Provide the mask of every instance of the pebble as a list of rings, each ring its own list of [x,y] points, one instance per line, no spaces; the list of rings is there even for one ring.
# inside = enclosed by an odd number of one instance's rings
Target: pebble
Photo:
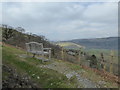
[[[53,84],[54,83],[51,83],[51,87]]]
[[[106,82],[104,81],[99,81],[99,84],[102,85],[106,84]]]
[[[40,79],[39,75],[38,77],[37,75],[37,79]]]
[[[35,74],[32,74],[33,77]]]

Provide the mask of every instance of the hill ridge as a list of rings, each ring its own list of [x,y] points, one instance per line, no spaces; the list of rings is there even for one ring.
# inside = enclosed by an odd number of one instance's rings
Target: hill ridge
[[[74,40],[62,41],[65,42],[70,42],[78,44],[84,46],[88,49],[92,49],[90,48],[94,49],[92,48],[97,49],[113,49],[117,50],[118,48],[118,43],[119,45],[118,40],[120,40],[120,37],[107,37],[105,38],[100,38],[86,39],[72,39]]]

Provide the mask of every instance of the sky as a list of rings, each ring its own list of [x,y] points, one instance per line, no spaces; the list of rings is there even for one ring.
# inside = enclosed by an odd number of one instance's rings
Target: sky
[[[58,41],[76,39],[95,38],[108,37],[118,36],[118,3],[116,2],[25,2],[5,2],[3,3],[2,4],[2,9],[1,8],[0,11],[2,10],[2,14],[1,13],[0,16],[2,15],[2,20],[0,19],[0,23],[6,24],[15,27],[22,27],[27,31],[25,32],[30,32],[34,34],[40,35],[44,35],[48,40],[53,41]],[[1,2],[0,4],[1,6]]]

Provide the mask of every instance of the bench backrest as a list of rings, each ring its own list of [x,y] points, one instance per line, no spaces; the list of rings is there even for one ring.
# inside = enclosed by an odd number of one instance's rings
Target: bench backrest
[[[43,51],[43,44],[42,43],[32,42],[28,42],[30,43],[26,43],[26,47],[28,52]]]

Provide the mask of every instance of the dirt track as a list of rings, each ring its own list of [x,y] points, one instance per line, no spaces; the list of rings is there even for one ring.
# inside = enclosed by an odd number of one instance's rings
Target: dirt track
[[[77,73],[77,72],[72,70],[63,63],[59,63],[54,61],[52,64],[44,65],[41,66],[41,64],[39,67],[52,69],[57,71],[65,75],[67,75],[65,76],[69,79],[73,76],[75,75],[76,76],[78,81],[79,81],[80,85],[81,83],[84,88],[97,88],[101,86],[97,85],[95,85],[97,84],[85,78],[81,77],[81,75]],[[80,88],[80,86],[77,87]]]

